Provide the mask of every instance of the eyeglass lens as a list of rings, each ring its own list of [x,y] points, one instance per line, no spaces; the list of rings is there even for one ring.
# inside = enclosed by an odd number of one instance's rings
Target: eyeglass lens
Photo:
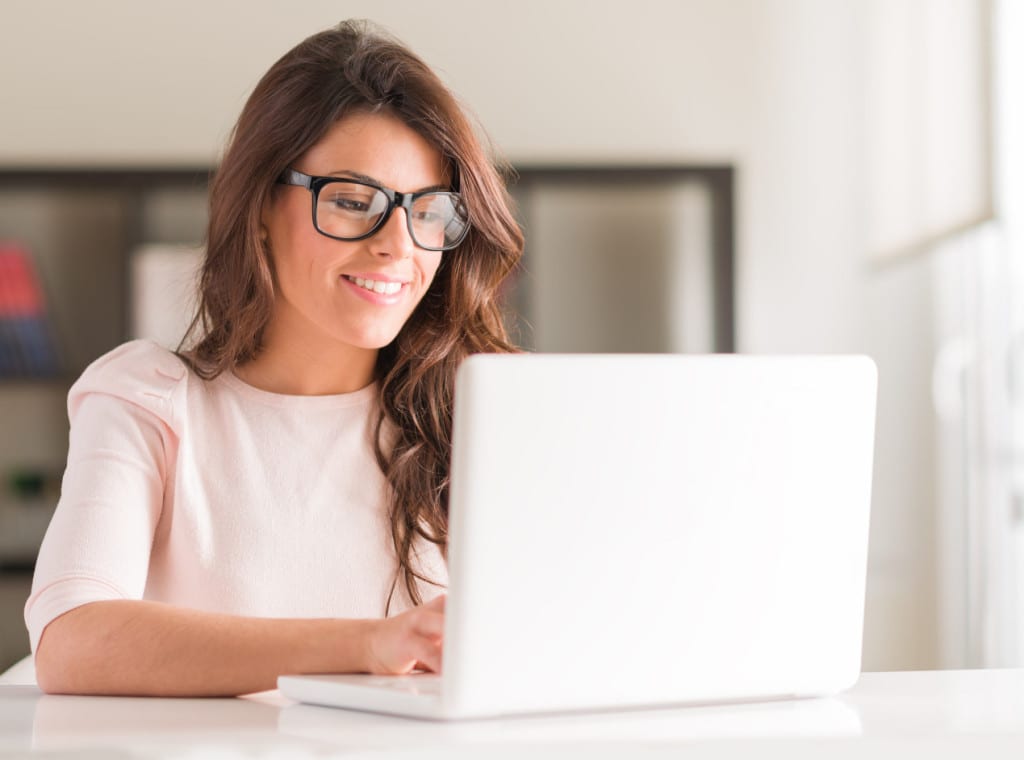
[[[321,232],[341,238],[358,238],[368,234],[379,225],[389,206],[389,198],[381,189],[348,181],[329,182],[321,187],[316,206],[316,223]],[[415,243],[423,248],[434,249],[452,248],[460,242],[468,225],[459,195],[447,192],[429,192],[415,197],[408,215],[408,228]]]

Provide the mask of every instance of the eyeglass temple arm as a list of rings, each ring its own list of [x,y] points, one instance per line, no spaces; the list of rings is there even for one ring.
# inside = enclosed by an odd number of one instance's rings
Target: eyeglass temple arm
[[[309,189],[312,183],[313,177],[309,175],[299,172],[293,169],[286,169],[279,178],[278,182],[283,184],[299,186]]]

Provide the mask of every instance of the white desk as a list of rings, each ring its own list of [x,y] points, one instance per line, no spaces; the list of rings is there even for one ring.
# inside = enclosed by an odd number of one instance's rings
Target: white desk
[[[975,760],[1024,757],[1024,670],[885,673],[864,674],[856,687],[839,698],[439,724],[297,704],[272,691],[240,699],[152,699],[45,696],[33,687],[0,686],[0,759],[41,752],[48,758],[68,756],[91,758],[302,758],[306,757],[439,758],[630,758],[749,758],[780,757],[802,759],[968,758]]]

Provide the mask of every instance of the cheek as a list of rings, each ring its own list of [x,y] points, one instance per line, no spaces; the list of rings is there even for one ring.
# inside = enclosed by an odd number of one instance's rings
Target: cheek
[[[310,212],[308,199],[296,194],[279,199],[265,219],[269,232],[270,258],[282,279],[307,271],[318,260],[323,260],[317,254],[322,240],[326,240],[316,232],[309,217]]]
[[[425,255],[420,265],[422,273],[424,285],[424,292],[429,289],[433,282],[437,278],[437,274],[440,269],[441,261],[441,254],[434,254],[429,256]]]
[[[291,229],[288,234],[279,236],[271,251],[271,260],[276,272],[276,279],[281,286],[301,287],[312,281],[319,281],[323,279],[322,266],[328,259],[327,252],[320,250],[321,244],[320,236],[314,231],[312,235],[303,230]]]

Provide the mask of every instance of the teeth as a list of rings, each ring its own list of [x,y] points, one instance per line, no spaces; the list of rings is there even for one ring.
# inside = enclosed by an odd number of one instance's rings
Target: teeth
[[[391,282],[377,281],[356,277],[346,277],[352,282],[365,289],[381,294],[391,295],[399,292],[402,287],[402,283],[398,282]]]

